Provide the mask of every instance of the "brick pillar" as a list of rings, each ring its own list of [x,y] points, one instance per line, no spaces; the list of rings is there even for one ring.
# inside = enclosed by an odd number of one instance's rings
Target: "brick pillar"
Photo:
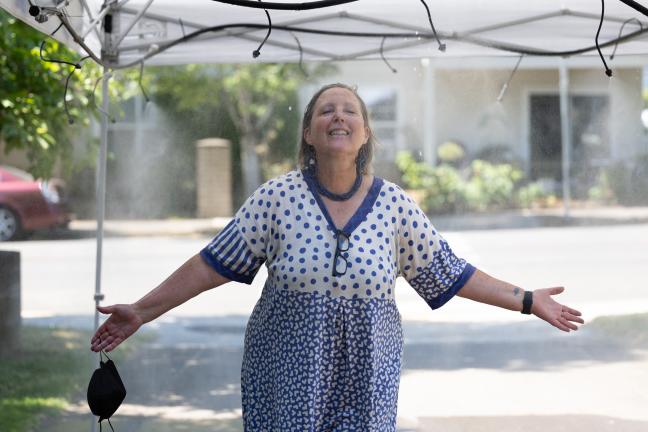
[[[231,145],[228,140],[216,138],[199,140],[196,144],[197,148],[196,158],[197,186],[197,201],[198,217],[204,218],[215,217],[232,217],[232,197],[231,188],[232,182],[230,149]]]
[[[0,251],[0,357],[11,355],[14,352],[20,347],[21,307],[20,253],[19,252],[9,251]]]

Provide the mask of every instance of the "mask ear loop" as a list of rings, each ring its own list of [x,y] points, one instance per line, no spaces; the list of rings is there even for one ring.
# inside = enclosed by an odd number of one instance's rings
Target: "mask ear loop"
[[[111,423],[109,418],[107,419],[106,419],[112,431],[112,432],[116,432],[115,431]],[[100,421],[99,425],[100,423],[100,432],[102,432],[102,426]]]
[[[103,362],[103,356],[105,356],[107,360],[111,360],[110,358],[105,351],[106,350],[102,350],[99,352],[100,356],[100,362]],[[101,337],[99,337],[99,341],[101,344]]]
[[[104,350],[102,350],[99,352],[100,356],[100,362],[103,363],[103,357],[101,356],[105,356],[107,360],[111,360],[110,358]],[[109,418],[108,418],[104,420],[107,420],[112,432],[115,432],[114,428],[111,423]],[[99,423],[100,431],[98,432],[102,432],[102,423],[101,421],[97,422]],[[99,340],[101,343],[101,339],[99,336]]]

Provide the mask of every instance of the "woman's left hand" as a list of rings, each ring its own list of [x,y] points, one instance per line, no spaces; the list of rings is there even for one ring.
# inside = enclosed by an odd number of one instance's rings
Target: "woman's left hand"
[[[533,303],[531,311],[533,314],[559,329],[566,332],[573,330],[578,330],[578,326],[574,323],[584,324],[584,320],[581,318],[582,312],[556,302],[551,296],[559,294],[564,291],[564,287],[554,287],[534,290],[533,295]]]

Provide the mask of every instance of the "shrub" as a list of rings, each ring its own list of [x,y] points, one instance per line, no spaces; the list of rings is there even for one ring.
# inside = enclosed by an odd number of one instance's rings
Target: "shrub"
[[[546,182],[542,181],[535,181],[520,187],[517,191],[517,205],[524,208],[541,207],[551,207],[557,203],[557,198],[547,186]]]
[[[465,183],[458,170],[449,165],[444,164],[432,169],[431,175],[424,181],[425,189],[424,200],[422,204],[423,210],[438,213],[454,213],[467,208],[466,203]]]
[[[410,152],[399,152],[396,158],[396,164],[401,172],[403,181],[408,189],[417,189],[423,191],[420,205],[425,212],[446,213],[455,212],[465,207],[464,190],[464,182],[457,170],[451,166],[444,164],[437,167],[432,167],[426,163],[417,161]]]
[[[608,173],[604,170],[599,173],[596,182],[593,186],[589,188],[588,192],[588,196],[589,200],[600,203],[606,204],[610,204],[615,202],[615,195],[611,187]]]
[[[465,157],[466,153],[463,147],[459,144],[455,142],[451,141],[447,141],[440,145],[437,149],[437,157],[441,164],[449,164],[455,166],[460,165],[462,161]]]
[[[509,208],[515,206],[515,196],[514,192],[517,184],[524,176],[522,171],[509,164],[493,164],[480,160],[474,160],[471,165],[471,170],[470,177],[465,188],[466,192],[466,198],[469,208],[475,210],[483,210],[505,208]]]
[[[630,202],[635,205],[648,205],[648,153],[635,158],[632,171],[630,176],[631,184],[631,197]]]
[[[618,203],[624,205],[648,205],[648,154],[642,154],[629,161],[620,161],[606,168],[603,172],[605,175],[605,180],[613,196]]]
[[[523,177],[523,172],[509,164],[493,164],[479,160],[473,161],[466,172],[462,172],[447,164],[442,164],[436,167],[432,167],[422,162],[417,162],[410,153],[402,152],[397,155],[396,163],[402,174],[403,180],[407,188],[423,190],[420,205],[425,212],[442,213],[454,213],[467,210],[487,210],[497,208],[513,207],[516,203],[515,190],[517,185]]]
[[[622,160],[605,169],[605,172],[607,176],[611,190],[617,201],[621,204],[628,204],[631,200],[630,171],[632,170]]]

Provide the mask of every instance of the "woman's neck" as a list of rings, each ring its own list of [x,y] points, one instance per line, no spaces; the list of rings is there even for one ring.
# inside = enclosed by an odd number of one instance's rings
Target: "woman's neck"
[[[350,190],[356,180],[357,174],[355,162],[344,164],[337,163],[335,164],[330,164],[322,163],[318,162],[316,175],[319,182],[322,186],[331,192],[336,193],[344,193]]]

